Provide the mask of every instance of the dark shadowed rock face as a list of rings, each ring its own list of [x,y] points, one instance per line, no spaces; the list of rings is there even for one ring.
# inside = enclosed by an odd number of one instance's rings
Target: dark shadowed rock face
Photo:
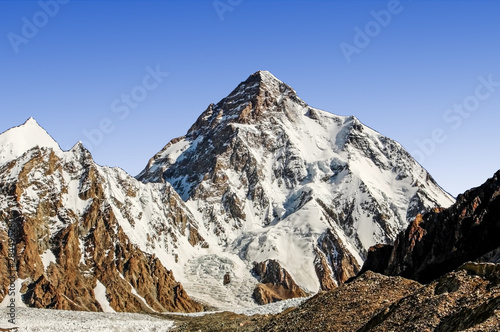
[[[494,261],[498,259],[498,250],[500,246],[500,170],[482,186],[470,190],[458,196],[456,203],[446,210],[437,209],[423,215],[418,215],[405,231],[399,234],[393,247],[389,246],[379,246],[371,249],[362,271],[371,270],[389,275],[398,275],[427,283],[442,275],[455,269],[465,262],[478,260],[485,261]]]
[[[226,285],[230,283],[231,281],[231,276],[229,272],[227,272],[224,276],[223,285]]]
[[[256,264],[252,271],[256,275],[260,282],[255,288],[253,296],[257,303],[262,305],[287,299],[308,296],[295,282],[287,271],[275,260],[266,260],[266,261]]]

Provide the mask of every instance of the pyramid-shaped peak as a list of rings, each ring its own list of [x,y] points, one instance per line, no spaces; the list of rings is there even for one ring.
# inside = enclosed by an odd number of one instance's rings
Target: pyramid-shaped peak
[[[281,82],[282,84],[282,81],[280,80],[270,72],[268,71],[262,70],[260,70],[258,71],[250,76],[250,77],[254,76],[260,80],[264,82]]]
[[[266,89],[271,89],[277,87],[281,85],[286,85],[274,75],[268,71],[259,70],[248,77],[242,84],[243,86],[248,87],[258,87]]]
[[[57,152],[61,152],[62,151],[58,144],[38,123],[34,118],[31,117],[21,125],[10,129],[1,134],[0,135],[0,164],[18,158],[27,151],[35,147],[46,148],[50,148]]]
[[[32,117],[31,116],[28,120],[27,119],[23,125],[38,125],[37,121]]]
[[[268,71],[259,70],[251,75],[244,81],[239,84],[231,93],[216,104],[211,104],[200,116],[192,127],[188,130],[188,135],[192,135],[202,129],[211,130],[218,124],[223,123],[254,123],[259,121],[264,118],[266,114],[279,113],[275,108],[286,99],[298,104],[302,107],[307,107],[307,104],[298,97],[294,89],[285,83],[281,81]],[[300,108],[293,108],[296,111]]]
[[[244,81],[239,84],[231,93],[227,98],[231,98],[236,96],[240,99],[243,95],[248,100],[249,98],[264,94],[271,95],[277,95],[286,92],[296,95],[296,92],[289,86],[268,71],[260,70],[250,75],[245,81]]]

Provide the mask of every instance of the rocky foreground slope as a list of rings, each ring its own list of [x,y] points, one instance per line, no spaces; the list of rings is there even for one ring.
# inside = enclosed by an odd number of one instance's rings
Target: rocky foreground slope
[[[368,271],[352,282],[343,285],[332,291],[321,292],[298,307],[289,309],[277,315],[257,315],[249,317],[226,312],[194,318],[188,317],[162,316],[177,322],[174,331],[297,331],[359,331],[492,331],[497,331],[500,327],[500,265],[484,263],[469,263],[427,285],[423,285],[411,280],[398,277],[389,277]]]

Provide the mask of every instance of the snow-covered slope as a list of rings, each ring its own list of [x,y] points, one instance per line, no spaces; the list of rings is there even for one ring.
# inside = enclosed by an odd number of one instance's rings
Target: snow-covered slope
[[[230,95],[215,105],[210,105],[184,137],[174,139],[152,158],[145,169],[137,178],[146,183],[171,183],[200,221],[200,231],[207,241],[223,248],[225,254],[237,255],[237,259],[226,264],[229,269],[231,264],[243,264],[250,268],[253,263],[275,258],[288,271],[299,285],[311,292],[334,287],[356,273],[369,247],[377,243],[391,243],[402,229],[419,213],[436,206],[447,207],[453,203],[453,198],[439,187],[430,176],[399,144],[364,125],[355,116],[339,116],[310,107],[298,97],[294,90],[268,72],[259,71],[240,84]],[[188,289],[198,296],[210,296],[210,290],[189,288],[196,277],[186,272],[182,280]]]
[[[144,314],[132,313],[103,313],[72,311],[40,309],[30,308],[24,308],[17,311],[16,325],[8,323],[0,322],[0,328],[13,329],[12,331],[23,332],[86,332],[90,331],[101,332],[167,332],[174,328],[174,322]],[[6,317],[6,310],[1,310],[2,316]]]

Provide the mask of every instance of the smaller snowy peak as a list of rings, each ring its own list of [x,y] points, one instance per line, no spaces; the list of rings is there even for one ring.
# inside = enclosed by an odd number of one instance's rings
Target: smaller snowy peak
[[[39,125],[36,120],[32,117],[30,117],[23,125],[23,126],[30,125],[35,126],[39,126]]]
[[[62,152],[62,151],[58,144],[37,122],[34,118],[30,117],[25,123],[19,126],[11,128],[0,135],[0,165],[15,159],[21,156],[29,150],[36,147],[52,149],[57,152]]]
[[[74,153],[77,154],[90,154],[89,150],[83,145],[82,141],[78,141],[69,151]]]

